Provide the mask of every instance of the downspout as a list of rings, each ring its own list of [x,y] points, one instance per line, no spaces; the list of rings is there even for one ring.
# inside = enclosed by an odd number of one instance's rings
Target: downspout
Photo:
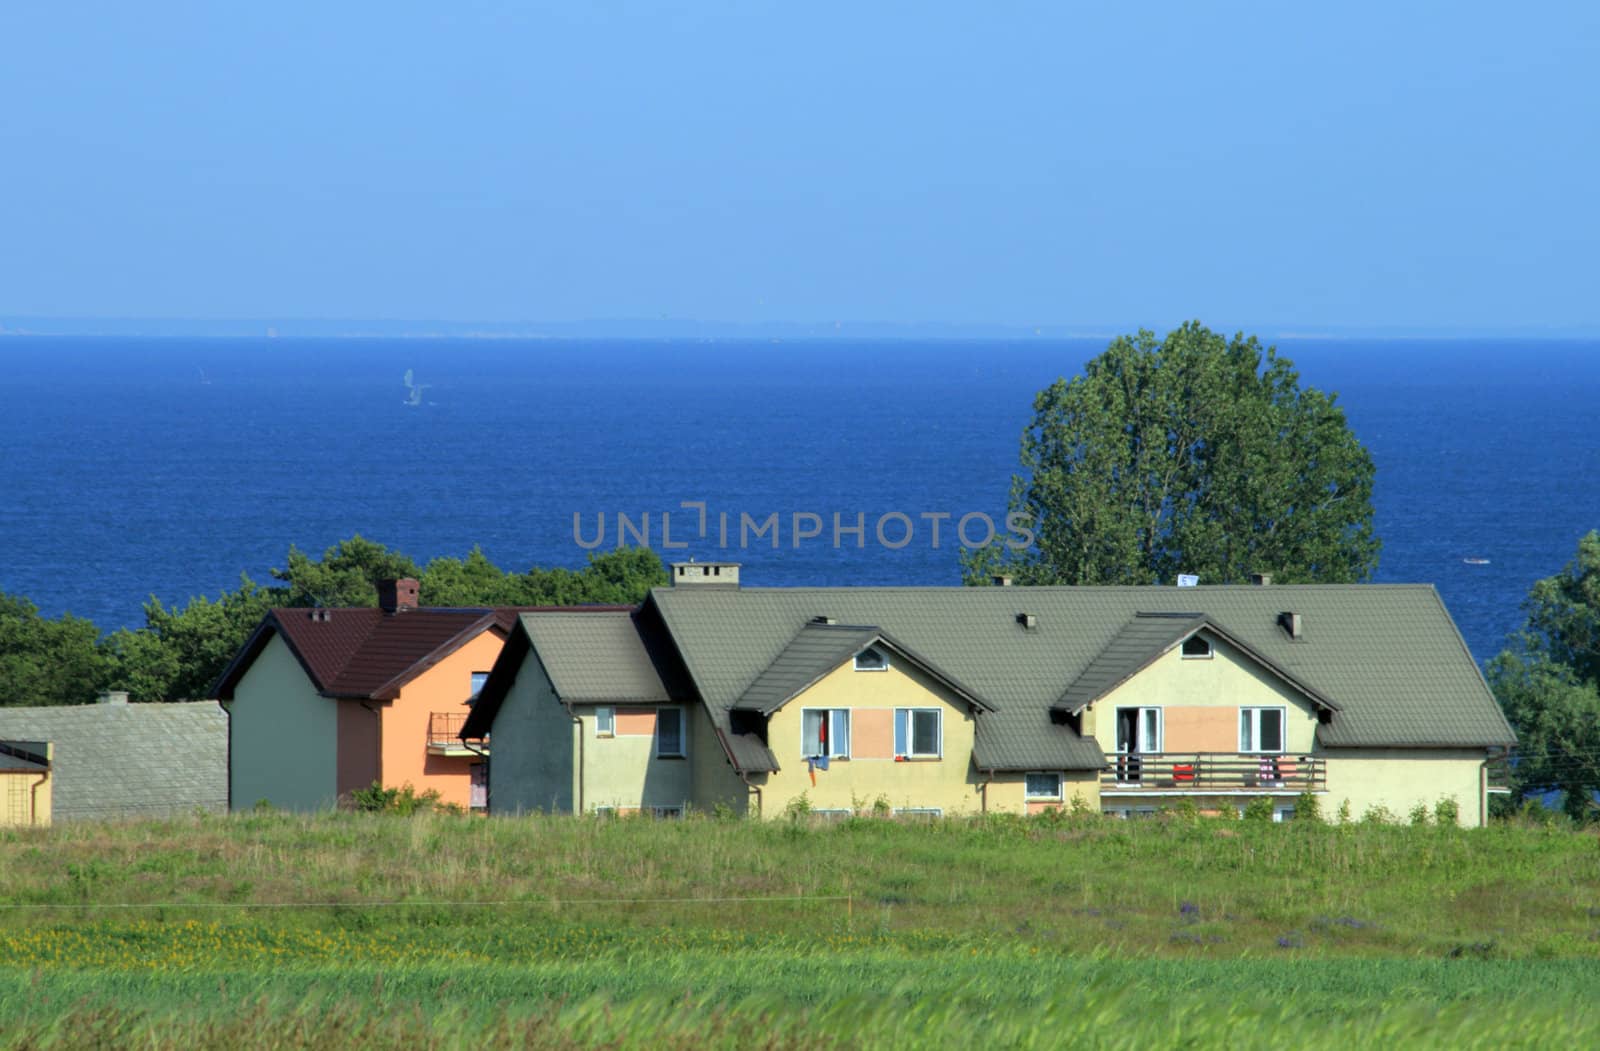
[[[735,767],[747,790],[747,800],[750,795],[755,796],[755,817],[760,818],[762,814],[762,791],[761,787],[750,782],[748,773]]]
[[[577,772],[574,815],[581,815],[585,813],[584,804],[585,772],[585,749],[581,718],[576,715],[570,702],[563,700],[562,702],[573,724],[576,741]]]
[[[29,818],[30,826],[36,826],[38,822],[38,801],[37,797],[38,789],[44,785],[49,779],[49,773],[39,774],[39,780],[30,787],[30,813]]]
[[[989,785],[993,782],[995,770],[991,769],[987,771],[980,767],[978,767],[979,773],[986,775],[979,785],[980,797],[980,813],[986,815],[988,811],[987,804],[987,794]]]

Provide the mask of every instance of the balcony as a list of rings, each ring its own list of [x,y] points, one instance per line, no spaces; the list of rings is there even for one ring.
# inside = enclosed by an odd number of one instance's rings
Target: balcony
[[[487,753],[487,739],[474,742],[474,747],[470,748],[458,737],[470,713],[461,711],[457,712],[430,712],[427,742],[427,753],[431,755],[464,757]]]
[[[1297,795],[1301,792],[1326,792],[1326,760],[1310,756],[1213,753],[1178,753],[1138,754],[1114,753],[1108,757],[1112,765],[1101,774],[1101,796],[1188,795]]]

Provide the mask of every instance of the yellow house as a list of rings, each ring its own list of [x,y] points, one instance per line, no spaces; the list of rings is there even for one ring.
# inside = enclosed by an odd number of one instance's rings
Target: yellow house
[[[0,827],[39,827],[51,825],[52,817],[52,746],[46,742],[14,741],[0,740]]]
[[[571,617],[523,618],[473,715],[477,732],[493,730],[498,745],[489,780],[492,811],[727,808],[746,813],[953,815],[989,812],[1024,814],[1073,805],[1131,818],[1187,799],[1204,812],[1231,814],[1255,804],[1286,820],[1307,792],[1325,814],[1408,811],[1453,803],[1462,824],[1484,823],[1492,770],[1516,741],[1434,588],[1422,585],[1027,588],[751,588],[739,586],[738,566],[695,563],[631,615],[608,623]],[[503,739],[502,722],[518,725],[514,747]]]

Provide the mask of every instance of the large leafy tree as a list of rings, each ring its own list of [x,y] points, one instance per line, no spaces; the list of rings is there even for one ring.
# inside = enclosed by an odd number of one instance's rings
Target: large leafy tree
[[[97,648],[98,633],[92,622],[66,614],[58,619],[43,618],[36,607],[26,599],[0,592],[0,705],[60,705],[92,702],[110,678],[104,655]]]
[[[1556,575],[1535,582],[1525,602],[1526,626],[1488,666],[1488,679],[1520,740],[1512,770],[1514,795],[1558,790],[1564,794],[1564,809],[1575,818],[1593,814],[1595,793],[1600,790],[1600,532],[1591,532],[1580,540],[1575,558]]]
[[[1373,460],[1348,427],[1334,395],[1301,385],[1291,362],[1251,337],[1226,338],[1192,321],[1159,339],[1149,330],[1116,339],[1073,380],[1059,380],[1036,395],[1033,420],[1022,437],[1022,473],[1013,479],[1010,509],[1031,519],[1036,546],[1016,554],[983,549],[965,558],[967,581],[978,584],[1002,568],[1026,583],[1107,584],[1172,583],[1179,573],[1196,574],[1206,583],[1242,582],[1255,572],[1269,572],[1282,582],[1352,582],[1366,579],[1376,566],[1379,544],[1372,527]]]

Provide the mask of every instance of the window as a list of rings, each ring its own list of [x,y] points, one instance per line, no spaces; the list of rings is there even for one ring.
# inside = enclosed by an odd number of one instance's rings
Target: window
[[[485,671],[471,673],[470,694],[467,702],[469,706],[475,701],[481,692],[489,677],[490,673]]]
[[[876,647],[869,647],[856,655],[854,663],[855,671],[886,671],[889,667],[888,655]]]
[[[597,737],[613,737],[615,733],[615,709],[608,706],[595,708],[595,728]]]
[[[616,816],[616,808],[613,806],[597,806],[593,808],[593,815],[598,818],[612,818]]]
[[[683,815],[683,808],[680,804],[675,806],[652,806],[647,808],[647,812],[653,817],[658,820],[681,819]]]
[[[1274,807],[1273,817],[1273,821],[1279,823],[1291,821],[1295,818],[1295,808],[1292,806],[1280,806]]]
[[[1212,657],[1213,653],[1211,643],[1206,639],[1198,635],[1194,635],[1184,641],[1182,645],[1182,655],[1184,659],[1207,659]]]
[[[1240,708],[1240,720],[1239,745],[1241,753],[1280,753],[1284,751],[1284,732],[1285,710],[1281,708],[1247,708]]]
[[[895,759],[910,758],[939,758],[942,754],[942,738],[941,711],[937,709],[895,709]]]
[[[1060,801],[1062,797],[1062,775],[1056,771],[1047,773],[1026,773],[1025,778],[1025,799],[1032,800]]]
[[[1158,813],[1158,808],[1152,807],[1119,807],[1117,808],[1105,808],[1102,813],[1106,816],[1124,820],[1155,818]]]
[[[802,757],[815,758],[822,756],[848,758],[850,753],[850,713],[848,709],[803,709],[802,714]]]
[[[683,724],[683,710],[676,708],[657,708],[656,729],[656,758],[685,758]]]
[[[896,808],[893,813],[895,817],[925,820],[931,821],[942,818],[942,808],[908,807],[906,808]]]
[[[836,808],[832,809],[814,809],[810,811],[810,817],[820,822],[829,823],[839,822],[847,820],[854,816],[850,809]]]

